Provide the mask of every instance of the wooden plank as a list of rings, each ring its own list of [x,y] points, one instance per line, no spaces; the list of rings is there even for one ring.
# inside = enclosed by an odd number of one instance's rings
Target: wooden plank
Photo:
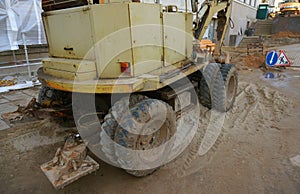
[[[251,53],[260,53],[264,54],[263,51],[264,51],[264,47],[262,43],[250,43],[248,44],[247,45],[247,54],[249,55]]]

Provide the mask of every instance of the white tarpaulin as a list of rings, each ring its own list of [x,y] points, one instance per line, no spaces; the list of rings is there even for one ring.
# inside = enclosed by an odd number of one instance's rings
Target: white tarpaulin
[[[44,30],[42,23],[41,15],[42,11],[41,4],[41,0],[0,0],[0,51],[11,50],[17,50],[19,45],[23,45],[22,33],[24,33],[27,45],[40,44],[45,44],[46,40]]]

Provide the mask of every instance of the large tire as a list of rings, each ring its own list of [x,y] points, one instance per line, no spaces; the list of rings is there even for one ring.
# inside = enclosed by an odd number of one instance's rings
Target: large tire
[[[220,71],[220,64],[216,63],[212,63],[208,65],[202,70],[202,76],[199,85],[199,100],[202,105],[210,109],[214,109],[222,112],[226,111],[225,104],[226,101],[225,96],[225,87],[222,75]]]
[[[233,106],[235,101],[238,87],[238,76],[236,66],[232,64],[223,64],[220,69],[224,82],[226,90],[226,111],[230,110]]]
[[[147,160],[147,158],[142,158],[135,152],[125,151],[128,150],[149,150],[157,147],[161,145],[172,138],[176,130],[176,121],[175,114],[171,107],[167,103],[157,100],[144,97],[140,95],[133,95],[130,99],[124,98],[119,101],[111,108],[110,112],[102,125],[103,129],[101,133],[102,142],[102,150],[106,153],[107,157],[118,161],[116,162],[130,174],[139,177],[148,175],[154,172],[158,168],[148,168],[144,170],[129,170],[134,169],[140,164],[141,159]],[[151,152],[151,159],[155,158],[153,162],[158,162],[166,159],[173,143],[168,143],[162,152]],[[154,128],[156,132],[146,135],[139,135],[139,132],[149,129],[150,126]],[[166,117],[161,126],[156,119]],[[116,143],[107,144],[107,136]],[[133,133],[127,130],[129,129],[133,129],[138,133]],[[155,126],[155,122],[160,125]],[[164,111],[161,110],[166,110],[166,116]]]
[[[222,65],[217,63],[211,63],[203,69],[202,73],[202,77],[199,84],[199,100],[202,105],[210,109],[214,109],[223,112],[225,112],[231,109],[234,103],[237,90],[237,74],[235,66],[230,64],[226,64]]]
[[[126,98],[124,98],[116,102],[113,107],[109,110],[109,113],[105,116],[104,121],[101,126],[102,127],[102,131],[100,132],[100,136],[101,140],[100,143],[102,147],[102,151],[104,152],[106,156],[113,164],[117,164],[117,159],[115,154],[114,143],[115,130],[118,126],[118,122],[127,110],[128,106],[130,106],[139,102],[140,101],[145,99],[147,97],[140,95],[132,95],[131,94],[130,99]]]

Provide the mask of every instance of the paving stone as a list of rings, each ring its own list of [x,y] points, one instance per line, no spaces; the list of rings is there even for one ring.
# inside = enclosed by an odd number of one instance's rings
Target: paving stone
[[[0,119],[0,131],[3,130],[10,128],[10,126],[6,124],[3,120]]]
[[[25,94],[20,94],[21,98],[14,100],[9,103],[11,103],[17,106],[19,105],[24,106],[26,106],[30,101],[33,97]]]
[[[22,92],[27,95],[33,97],[38,98],[38,96],[39,90],[27,89],[25,90],[22,91]]]
[[[28,97],[26,98],[14,101],[10,102],[16,106],[20,106],[18,105],[23,106],[27,106],[30,101],[32,98],[33,97]]]
[[[0,100],[0,104],[1,104],[9,102],[7,99],[1,98]]]
[[[31,100],[31,97],[21,92],[10,92],[7,94],[3,95],[4,98],[10,101],[14,101],[19,100],[26,99],[30,98]]]
[[[0,119],[1,117],[2,119],[1,115],[4,113],[12,112],[16,111],[18,107],[11,103],[6,103],[4,104],[0,104]]]

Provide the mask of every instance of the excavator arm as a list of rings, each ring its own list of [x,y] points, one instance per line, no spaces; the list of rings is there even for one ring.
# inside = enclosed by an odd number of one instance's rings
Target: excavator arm
[[[214,58],[217,62],[221,62],[223,63],[228,61],[230,59],[224,59],[221,55],[221,47],[224,39],[228,24],[229,24],[230,17],[232,5],[232,0],[216,1],[218,0],[207,0],[202,3],[202,4],[200,8],[197,12],[197,16],[194,31],[194,35],[196,39],[201,40],[210,23],[215,15],[217,14],[217,20],[218,18],[217,27],[217,32],[216,43],[215,49],[213,54]],[[198,3],[194,0],[192,0],[192,5]]]

